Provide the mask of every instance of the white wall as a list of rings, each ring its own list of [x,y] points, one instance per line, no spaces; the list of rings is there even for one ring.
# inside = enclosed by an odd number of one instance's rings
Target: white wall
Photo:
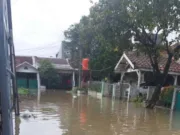
[[[16,72],[31,73],[35,73],[39,72],[35,69],[29,66],[25,65],[22,66],[20,66],[20,67],[16,69]],[[28,69],[25,69],[26,66]]]

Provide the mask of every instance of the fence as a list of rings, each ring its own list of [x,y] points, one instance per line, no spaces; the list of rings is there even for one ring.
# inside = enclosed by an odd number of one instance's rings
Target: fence
[[[94,94],[94,92],[100,94],[102,95],[100,96],[109,97],[112,95],[113,88],[113,84],[108,83],[104,82],[96,81],[92,81],[88,83],[88,90],[90,94],[90,91],[93,92],[93,96]]]
[[[180,92],[179,94],[180,88],[176,86],[177,87],[173,87],[171,86],[169,87],[163,88],[161,91],[161,92],[158,102],[157,101],[156,106],[158,106],[168,108],[172,110],[177,109],[175,110],[180,110]],[[155,87],[149,87],[147,93],[147,99],[145,100],[150,100],[152,97],[152,95],[155,89]]]
[[[96,92],[97,93],[102,95],[100,96],[116,98],[121,99],[125,99],[129,101],[132,99],[133,99],[140,95],[138,94],[141,93],[145,99],[146,100],[150,100],[152,96],[154,89],[154,87],[150,87],[143,89],[145,88],[139,88],[135,85],[131,85],[128,83],[115,83],[113,84],[105,82],[96,81],[92,81],[88,83],[88,87],[90,91]]]
[[[126,83],[121,84],[119,83],[115,83],[113,84],[105,82],[92,81],[87,84],[89,84],[88,87],[89,91],[93,91],[99,93],[101,93],[101,96],[107,97],[120,98],[126,98],[126,99],[130,97],[130,84]],[[129,93],[129,97],[128,95]]]
[[[102,82],[96,81],[92,81],[88,83],[88,89],[92,91],[99,92],[103,91],[102,90]]]
[[[102,82],[102,86],[104,86],[102,89],[102,95],[106,97],[111,97],[112,95],[113,88],[113,84]]]
[[[137,86],[132,86],[128,83],[116,83],[112,84],[104,82],[93,81],[88,83],[88,94],[89,92],[98,97],[109,97],[123,99],[127,99],[127,101],[130,101],[130,98],[137,97],[139,94],[140,93],[144,95],[144,100],[150,100],[155,89],[155,87],[151,87],[151,86],[145,89],[136,87]],[[175,109],[180,110],[180,88],[178,87],[174,87],[170,88],[167,88],[162,91],[161,92],[160,98],[157,104],[159,106],[161,106],[171,108],[172,111],[175,107]]]

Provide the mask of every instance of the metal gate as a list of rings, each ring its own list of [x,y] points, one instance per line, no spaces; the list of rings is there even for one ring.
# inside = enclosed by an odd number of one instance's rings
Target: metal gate
[[[113,91],[112,97],[114,98],[127,99],[129,100],[130,99],[131,89],[131,85],[128,83],[123,83],[119,84],[121,83],[115,83],[117,84],[113,84],[113,88],[114,86]]]

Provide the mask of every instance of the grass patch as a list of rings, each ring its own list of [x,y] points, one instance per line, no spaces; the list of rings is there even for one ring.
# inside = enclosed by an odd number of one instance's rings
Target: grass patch
[[[29,94],[29,90],[24,88],[19,88],[18,90],[18,94],[21,95],[28,95]]]

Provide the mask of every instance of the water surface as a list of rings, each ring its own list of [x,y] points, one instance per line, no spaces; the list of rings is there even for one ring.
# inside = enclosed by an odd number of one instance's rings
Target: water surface
[[[166,110],[159,109],[153,110],[149,110],[137,105],[130,103],[124,102],[117,100],[112,100],[108,98],[98,99],[92,97],[86,96],[79,96],[75,98],[70,94],[63,92],[59,92],[49,92],[42,95],[39,102],[36,98],[31,98],[21,101],[20,106],[22,114],[27,109],[31,112],[37,117],[34,118],[24,119],[20,117],[20,119],[16,118],[15,121],[15,135],[180,135],[180,113],[177,112],[173,114]]]

